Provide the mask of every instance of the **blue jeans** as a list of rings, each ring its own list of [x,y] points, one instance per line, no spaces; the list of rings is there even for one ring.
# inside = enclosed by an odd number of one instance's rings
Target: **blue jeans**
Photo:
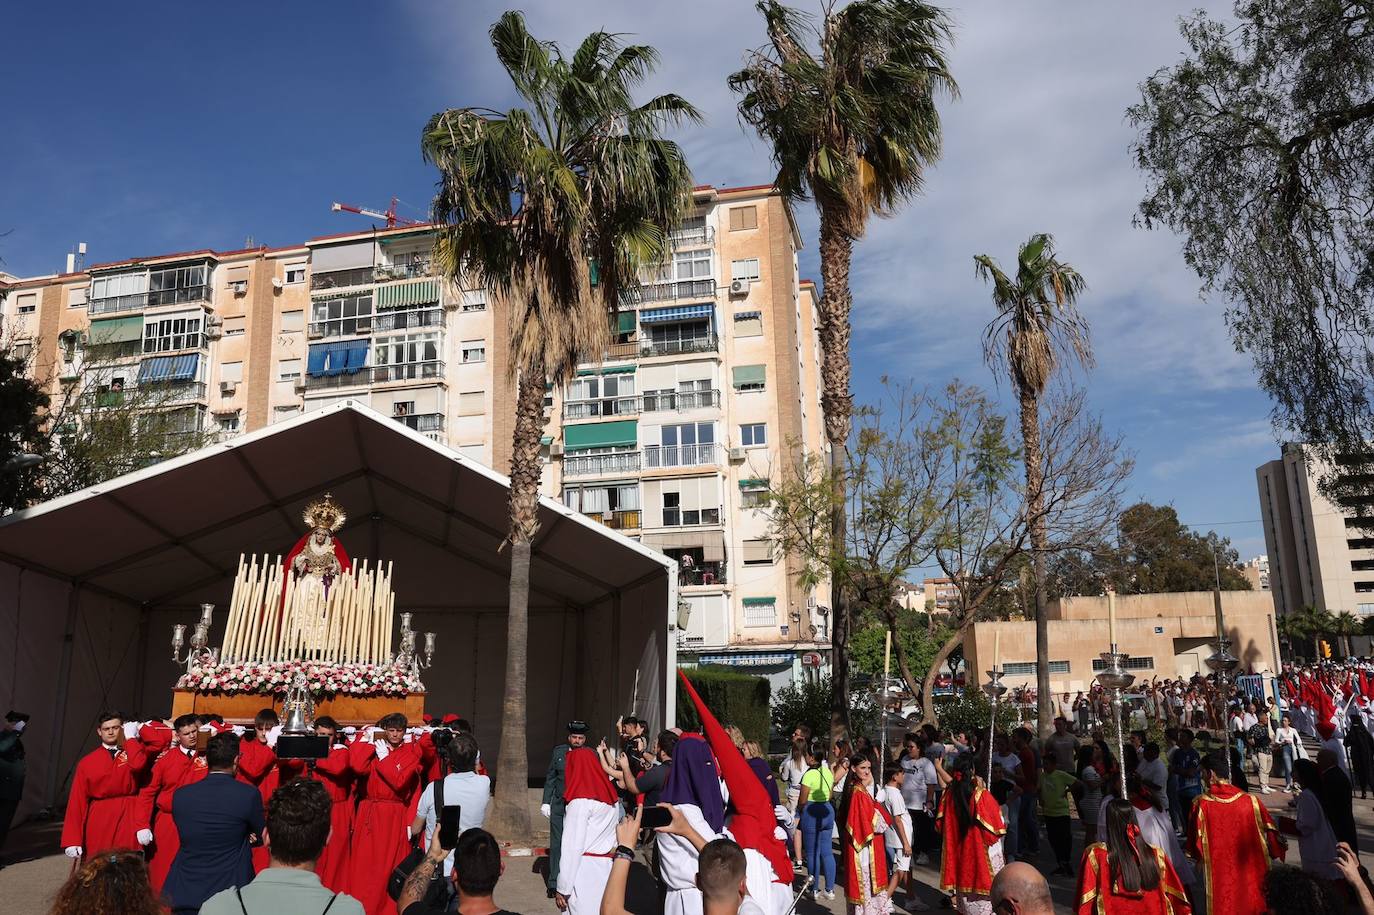
[[[1289,744],[1278,745],[1276,757],[1278,774],[1282,775],[1285,781],[1285,788],[1292,788],[1293,754],[1293,747]]]
[[[803,849],[808,870],[814,881],[813,890],[818,891],[829,891],[834,889],[836,864],[833,849],[833,837],[835,821],[835,811],[830,803],[813,801],[807,804],[802,813],[801,822]]]
[[[1027,792],[1020,796],[1020,809],[1018,813],[1018,823],[1019,835],[1018,840],[1019,854],[1038,855],[1039,849],[1037,807],[1038,803],[1038,792]]]
[[[1005,860],[1010,863],[1018,854],[1019,828],[1018,823],[1020,806],[1019,799],[1015,796],[1009,796],[1006,806],[1005,831],[1003,846]]]

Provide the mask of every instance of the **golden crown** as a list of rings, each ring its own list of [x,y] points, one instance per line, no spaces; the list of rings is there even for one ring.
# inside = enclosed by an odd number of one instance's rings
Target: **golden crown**
[[[326,493],[323,497],[307,505],[302,516],[304,521],[312,530],[325,529],[332,533],[339,531],[344,525],[348,517],[340,505],[334,501],[330,493]]]

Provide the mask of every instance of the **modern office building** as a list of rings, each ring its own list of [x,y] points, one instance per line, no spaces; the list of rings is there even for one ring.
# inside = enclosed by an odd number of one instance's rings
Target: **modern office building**
[[[1340,469],[1351,495],[1342,498],[1343,505],[1334,504],[1318,491],[1318,481],[1329,469],[1309,450],[1298,444],[1285,444],[1280,458],[1257,467],[1257,484],[1268,559],[1270,588],[1276,612],[1285,615],[1309,606],[1337,613],[1347,611],[1363,615],[1374,613],[1374,535],[1362,527],[1356,517],[1355,505],[1369,502],[1374,495],[1358,495],[1362,486],[1369,493],[1369,469],[1359,464]]]
[[[671,260],[645,276],[639,294],[617,315],[613,342],[600,362],[585,364],[567,390],[548,391],[544,486],[546,494],[677,559],[680,565],[679,655],[685,663],[735,664],[786,682],[828,649],[827,593],[802,591],[796,562],[771,544],[759,505],[770,482],[803,453],[824,453],[815,287],[798,276],[800,239],[789,207],[771,186],[695,189],[695,211],[674,234]],[[344,399],[358,401],[502,473],[509,469],[514,393],[504,313],[480,290],[460,290],[435,276],[431,266],[432,229],[421,226],[348,232],[282,248],[190,252],[100,264],[76,272],[28,278],[0,277],[0,315],[14,344],[32,353],[33,370],[57,398],[79,396],[94,410],[144,389],[157,390],[160,427],[170,433],[225,439]]]

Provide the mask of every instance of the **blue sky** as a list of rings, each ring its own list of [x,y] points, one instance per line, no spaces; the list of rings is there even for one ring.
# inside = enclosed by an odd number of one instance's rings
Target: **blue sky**
[[[237,249],[247,239],[276,246],[367,225],[362,219],[328,211],[333,200],[383,207],[394,193],[408,216],[424,217],[435,177],[418,155],[418,132],[429,115],[447,106],[515,104],[487,43],[486,29],[509,4],[480,1],[335,3],[135,3],[5,4],[0,27],[10,38],[0,59],[0,233],[0,268],[22,276],[55,271],[79,240],[89,243],[91,263],[193,248]],[[1131,216],[1144,184],[1127,156],[1132,133],[1123,116],[1141,80],[1182,53],[1175,19],[1198,3],[1103,4],[1084,0],[979,1],[949,6],[957,29],[952,65],[963,96],[944,105],[946,149],[923,198],[892,219],[877,221],[857,248],[854,273],[856,394],[872,398],[882,373],[937,387],[953,377],[990,386],[996,382],[981,363],[978,334],[992,312],[987,289],[973,276],[972,255],[986,252],[1011,263],[1018,243],[1035,231],[1048,231],[1090,284],[1082,306],[1092,325],[1098,366],[1086,379],[1093,407],[1137,454],[1131,496],[1174,504],[1185,523],[1217,523],[1246,557],[1263,551],[1253,468],[1278,454],[1265,399],[1246,360],[1228,342],[1220,301],[1203,301],[1169,234],[1132,228]],[[625,32],[659,48],[663,62],[649,89],[679,91],[704,110],[709,123],[681,134],[699,184],[755,184],[772,178],[767,150],[738,124],[725,77],[762,38],[757,16],[745,0],[702,0],[686,5],[653,0],[529,0],[521,5],[535,34],[572,44],[595,27]],[[814,211],[802,207],[803,275],[816,276]],[[1225,16],[1230,4],[1202,4]]]

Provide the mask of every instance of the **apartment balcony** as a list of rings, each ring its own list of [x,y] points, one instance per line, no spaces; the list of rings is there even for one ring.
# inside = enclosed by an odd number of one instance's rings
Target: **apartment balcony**
[[[367,368],[361,368],[357,371],[340,373],[332,375],[307,375],[305,379],[305,390],[310,391],[325,390],[338,388],[364,386],[371,384],[372,378]]]
[[[663,446],[648,446],[644,448],[644,469],[679,467],[718,465],[724,462],[721,447],[717,442],[704,444]]]
[[[691,247],[708,245],[714,241],[714,228],[710,226],[696,226],[698,227],[681,228],[671,232],[669,237],[673,247]]]
[[[702,408],[719,407],[721,402],[719,390],[697,390],[693,391],[667,392],[642,395],[643,412],[680,411]]]
[[[565,420],[573,420],[600,417],[633,415],[641,412],[641,398],[637,396],[623,396],[625,397],[601,398],[591,400],[564,402],[563,407]]]
[[[591,476],[632,473],[639,472],[641,465],[641,454],[637,451],[620,452],[582,455],[575,453],[565,454],[563,461],[563,477]]]
[[[583,512],[585,516],[597,521],[611,529],[618,530],[632,530],[641,528],[641,510],[615,510],[600,512]]]
[[[310,281],[310,288],[312,292],[316,291],[346,288],[356,286],[371,285],[375,280],[375,268],[370,266],[316,273],[312,273]]]
[[[699,353],[717,352],[719,348],[719,339],[714,333],[702,336],[673,340],[648,340],[639,342],[640,356],[647,357]]]
[[[440,442],[444,442],[445,415],[440,413],[431,413],[427,414],[395,414],[392,418],[400,424]]]
[[[142,349],[142,355],[146,356],[167,355],[192,351],[203,351],[209,349],[209,338],[205,333],[177,335],[173,337],[149,338],[144,339]]]
[[[438,380],[444,377],[444,364],[441,360],[391,365],[373,366],[371,379],[374,384],[398,381],[420,379],[429,379]]]
[[[207,385],[202,382],[161,383],[148,382],[138,386],[131,385],[121,390],[83,392],[77,400],[81,409],[108,409],[128,406],[136,410],[155,409],[175,404],[206,401]]]
[[[444,327],[444,314],[443,309],[437,306],[420,310],[389,312],[380,312],[372,318],[372,329],[377,333],[429,327]]]
[[[720,562],[705,562],[691,568],[679,568],[679,585],[688,587],[697,586],[710,587],[727,583],[725,564]]]
[[[432,259],[423,259],[406,263],[382,265],[374,268],[374,277],[376,281],[383,282],[424,277],[433,275]]]
[[[716,295],[716,283],[714,279],[695,279],[672,282],[641,284],[637,290],[630,290],[626,295],[626,300],[631,303],[666,302],[693,299],[714,299]]]

